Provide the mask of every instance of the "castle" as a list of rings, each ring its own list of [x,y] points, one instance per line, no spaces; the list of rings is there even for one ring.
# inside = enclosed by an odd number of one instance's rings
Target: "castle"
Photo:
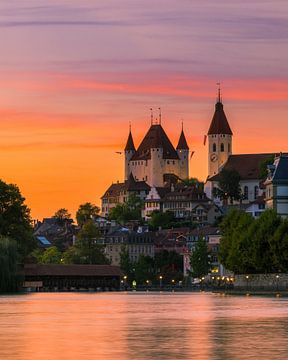
[[[124,182],[111,185],[102,197],[102,215],[107,216],[110,209],[121,203],[125,202],[131,193],[135,193],[142,199],[153,200],[157,191],[169,184],[189,178],[189,149],[184,132],[183,125],[176,148],[171,143],[161,124],[161,115],[158,122],[154,122],[152,116],[150,127],[137,149],[135,148],[132,133],[130,128],[127,142],[124,151]],[[213,188],[218,186],[219,176],[222,169],[235,170],[240,174],[240,185],[243,196],[241,202],[247,205],[247,211],[253,213],[253,216],[258,216],[265,208],[263,179],[261,179],[260,171],[261,163],[275,158],[275,153],[241,154],[232,154],[233,134],[225,114],[220,89],[218,89],[218,96],[216,101],[214,114],[207,134],[208,142],[208,175],[205,185],[205,192],[208,198],[213,200],[217,205],[221,205],[221,201],[213,196]]]
[[[183,126],[179,139],[178,144],[175,149],[161,125],[161,122],[157,123],[151,122],[151,126],[137,149],[135,148],[131,131],[131,127],[124,151],[125,155],[125,180],[128,180],[131,173],[136,181],[144,181],[150,186],[163,187],[165,180],[165,175],[173,175],[181,179],[187,179],[189,176],[189,148],[184,133]]]

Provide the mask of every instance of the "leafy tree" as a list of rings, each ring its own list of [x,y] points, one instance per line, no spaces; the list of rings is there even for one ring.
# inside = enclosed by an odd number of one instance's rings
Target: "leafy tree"
[[[163,228],[164,229],[169,228],[171,227],[171,223],[174,221],[174,217],[173,213],[168,211],[166,212],[153,211],[151,215],[151,217],[148,223],[151,228],[155,230],[159,228]]]
[[[251,244],[251,240],[248,236],[248,229],[254,221],[251,215],[237,209],[231,209],[224,218],[220,226],[222,234],[219,251],[219,260],[226,268],[236,273],[241,273],[254,272],[254,268],[251,251],[252,251]]]
[[[274,235],[281,223],[281,219],[274,210],[267,210],[262,213],[260,217],[253,222],[248,231],[248,236],[251,240],[252,260],[256,272],[261,273],[267,273],[277,271],[273,262],[273,253],[271,245]]]
[[[207,244],[204,238],[200,238],[197,242],[193,251],[190,258],[191,268],[191,275],[195,278],[199,278],[203,276],[207,275],[210,270],[210,266],[208,249]]]
[[[99,207],[89,202],[83,204],[81,204],[78,209],[76,213],[76,216],[77,222],[79,226],[83,226],[87,221],[93,218],[97,217],[100,211]]]
[[[268,174],[267,166],[273,164],[274,162],[274,155],[271,155],[269,158],[261,162],[259,168],[259,172],[260,178],[261,180],[265,180],[267,178]]]
[[[0,235],[16,240],[18,251],[22,258],[29,254],[36,246],[36,242],[33,236],[33,232],[31,224],[30,210],[24,203],[25,200],[22,196],[17,186],[12,184],[7,184],[0,179]]]
[[[13,292],[18,290],[20,277],[19,278],[17,264],[18,260],[17,245],[16,241],[2,236],[0,238],[0,292]]]
[[[183,182],[185,185],[190,186],[194,186],[200,190],[200,191],[204,191],[204,182],[201,181],[196,178],[191,177],[193,178],[184,179]]]
[[[53,218],[57,219],[61,225],[62,224],[66,222],[64,221],[71,220],[71,215],[66,208],[59,208],[61,209],[57,210],[53,216]]]
[[[235,170],[230,170],[224,169],[219,173],[219,178],[218,187],[213,189],[213,195],[218,197],[222,200],[227,201],[229,198],[232,204],[233,200],[240,200],[241,198],[240,177],[239,173]]]
[[[82,227],[82,228],[78,234],[77,239],[74,246],[71,247],[64,253],[63,260],[64,263],[89,264],[109,264],[109,261],[106,257],[104,251],[104,246],[97,243],[97,239],[99,239],[99,231],[97,227],[92,220],[88,220]]]
[[[44,251],[41,258],[40,263],[47,264],[60,264],[61,262],[62,254],[58,249],[56,246],[52,246]]]
[[[276,230],[273,236],[270,240],[271,249],[273,254],[273,263],[276,271],[287,272],[288,272],[288,220],[287,218],[283,220],[282,219],[281,223]]]
[[[114,220],[122,224],[124,224],[129,221],[132,220],[136,220],[140,221],[142,218],[141,213],[143,206],[143,200],[140,199],[135,193],[129,195],[127,202],[121,204],[117,204],[116,207],[112,208],[109,213],[109,219]]]
[[[120,267],[124,274],[125,275],[129,278],[127,279],[130,280],[131,278],[131,276],[133,265],[131,261],[129,256],[129,252],[125,246],[124,244],[121,248],[120,257]]]
[[[145,284],[147,280],[152,281],[154,278],[154,259],[148,256],[140,255],[138,261],[134,264],[135,272],[135,279],[137,283],[137,284],[141,284],[143,285]]]

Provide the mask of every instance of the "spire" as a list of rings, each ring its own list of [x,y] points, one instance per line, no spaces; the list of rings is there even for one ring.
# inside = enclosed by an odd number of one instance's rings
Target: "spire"
[[[215,105],[215,110],[214,115],[211,122],[210,127],[208,131],[208,135],[224,134],[233,135],[232,131],[230,127],[223,108],[221,93],[220,83],[217,83],[218,87],[218,94],[217,101]]]
[[[178,143],[177,147],[175,148],[178,150],[189,150],[189,146],[188,145],[184,134],[183,125],[183,120],[182,122],[182,128]]]
[[[221,83],[219,82],[215,85],[218,85],[218,90],[217,103],[222,103],[221,90]]]
[[[134,152],[136,151],[133,140],[131,129],[131,124],[129,121],[129,133],[126,145],[124,150],[127,151],[134,151]]]

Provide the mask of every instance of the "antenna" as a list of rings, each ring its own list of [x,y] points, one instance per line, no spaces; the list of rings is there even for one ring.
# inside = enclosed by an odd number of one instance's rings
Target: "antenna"
[[[159,124],[161,125],[162,116],[161,112],[161,108],[160,107],[158,108],[159,112]]]
[[[221,84],[222,83],[218,82],[216,84],[218,87],[218,91],[217,102],[221,103],[222,102],[221,93]]]
[[[131,132],[131,121],[129,121],[129,132]]]
[[[150,108],[151,116],[150,114],[151,118],[151,125],[153,125],[153,108]]]

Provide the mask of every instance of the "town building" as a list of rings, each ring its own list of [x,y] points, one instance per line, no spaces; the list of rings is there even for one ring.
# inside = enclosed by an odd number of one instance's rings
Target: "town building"
[[[274,209],[277,213],[283,217],[288,217],[288,154],[281,154],[277,157],[276,157],[273,164],[268,166],[268,176],[265,182],[266,188],[265,197],[266,207],[269,209]]]
[[[128,200],[129,196],[133,194],[137,196],[143,200],[145,199],[150,190],[150,186],[144,181],[136,181],[132,173],[130,173],[129,178],[122,183],[118,182],[113,184],[109,187],[101,198],[102,203],[101,208],[101,216],[107,217],[109,215],[109,211],[113,208],[118,204],[124,203]]]
[[[154,258],[155,248],[154,243],[154,239],[155,233],[146,231],[140,227],[135,231],[124,227],[120,227],[117,229],[115,229],[109,233],[104,237],[102,242],[106,247],[105,251],[106,257],[110,260],[112,265],[120,265],[121,256],[120,255],[122,250],[125,249],[129,254],[129,258],[132,263],[137,262],[141,255],[145,256],[149,256]]]

